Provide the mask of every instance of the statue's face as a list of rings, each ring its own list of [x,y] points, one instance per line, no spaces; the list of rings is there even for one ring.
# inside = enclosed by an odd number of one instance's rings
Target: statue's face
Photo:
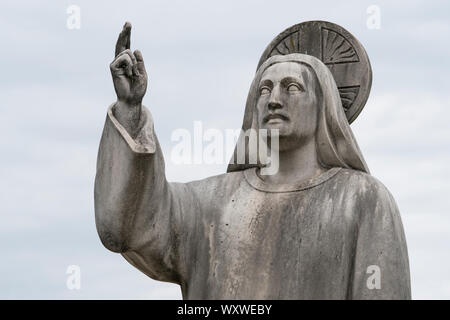
[[[259,84],[259,96],[257,104],[257,113],[258,125],[260,129],[279,129],[279,136],[280,150],[292,149],[298,147],[310,138],[314,137],[317,125],[318,105],[315,90],[317,81],[307,66],[293,62],[283,62],[274,64],[265,70]]]

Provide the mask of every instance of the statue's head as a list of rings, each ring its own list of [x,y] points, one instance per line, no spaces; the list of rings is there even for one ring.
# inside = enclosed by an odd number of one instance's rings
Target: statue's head
[[[288,61],[290,62],[283,62],[275,63],[266,68],[262,74],[258,86],[256,109],[257,127],[260,129],[278,129],[271,132],[278,132],[279,144],[279,150],[282,151],[301,147],[301,145],[315,138],[317,126],[318,114],[321,103],[321,92],[320,87],[317,82],[317,78],[314,72],[309,65],[303,63]]]
[[[259,159],[258,148],[249,148],[245,133],[252,129],[278,129],[279,145],[279,151],[297,148],[311,139],[315,140],[318,157],[321,165],[326,168],[337,167],[349,168],[369,172],[366,164],[354,137],[342,106],[340,95],[333,77],[327,66],[318,59],[309,55],[296,53],[287,55],[276,55],[269,58],[258,68],[248,94],[241,135],[237,145],[245,145],[245,159]],[[238,163],[238,148],[236,148],[227,171],[236,171],[261,165],[259,160],[254,163]]]

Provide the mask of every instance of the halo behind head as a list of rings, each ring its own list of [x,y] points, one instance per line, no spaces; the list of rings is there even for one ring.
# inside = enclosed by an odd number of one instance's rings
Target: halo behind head
[[[340,26],[326,21],[308,21],[290,27],[281,33],[267,46],[260,59],[258,64],[258,68],[270,57],[276,55],[285,55],[295,53],[300,53],[314,56],[320,60],[328,67],[332,74],[338,88],[343,108],[349,123],[353,122],[363,109],[370,93],[372,81],[372,72],[369,60],[366,51],[358,40],[346,30]]]

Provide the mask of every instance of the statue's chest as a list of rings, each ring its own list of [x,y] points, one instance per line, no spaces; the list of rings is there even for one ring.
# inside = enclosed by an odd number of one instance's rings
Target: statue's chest
[[[224,209],[219,220],[217,232],[225,237],[230,237],[228,241],[244,245],[256,242],[262,244],[302,241],[301,237],[312,237],[317,238],[322,236],[321,231],[325,227],[330,231],[335,231],[332,223],[336,216],[336,209],[332,204],[332,199],[318,199],[316,195],[310,192],[272,193],[266,193],[256,191],[245,195],[235,195]]]
[[[349,255],[352,238],[348,220],[338,221],[336,210],[331,201],[327,205],[327,199],[318,200],[316,196],[309,193],[263,193],[255,191],[247,194],[236,194],[222,212],[220,218],[211,224],[209,239],[211,269],[214,277],[220,275],[221,279],[227,279],[227,285],[231,288],[242,288],[243,283],[252,283],[252,286],[264,286],[282,281],[279,277],[283,274],[290,274],[295,277],[308,274],[314,267],[323,263],[338,266],[343,258]]]

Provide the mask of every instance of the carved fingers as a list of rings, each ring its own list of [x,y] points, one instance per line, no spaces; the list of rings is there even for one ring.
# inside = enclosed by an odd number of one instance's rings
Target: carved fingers
[[[147,88],[147,75],[144,64],[143,58],[141,52],[137,50],[133,53],[130,49],[131,24],[127,22],[120,33],[116,45],[114,61],[110,65],[111,72],[113,77],[114,86],[119,100],[132,104],[140,104],[145,93]]]
[[[113,74],[118,75],[125,75],[129,77],[135,76],[138,77],[146,77],[146,72],[144,63],[142,55],[139,50],[134,51],[134,54],[130,49],[131,25],[129,22],[126,22],[118,38],[116,45],[115,53],[115,57],[114,61],[110,65]]]
[[[130,48],[131,28],[131,23],[127,22],[124,25],[122,30],[118,38],[115,49],[115,55],[116,57],[122,52],[125,50]]]
[[[132,77],[133,75],[133,68],[137,69],[136,63],[136,59],[129,49],[126,50],[121,52],[115,59],[111,64],[110,67],[113,74],[118,76],[121,75],[127,75],[128,77]]]
[[[133,53],[130,49],[126,49],[118,55],[113,63],[113,67],[116,68],[115,70],[118,71],[117,69],[124,68],[124,74],[130,77],[133,76],[140,77],[141,75],[144,76],[146,75],[142,54],[137,50]]]
[[[134,55],[136,59],[136,64],[137,70],[139,73],[141,75],[146,77],[147,75],[146,71],[142,54],[139,50],[135,50],[134,53]]]

